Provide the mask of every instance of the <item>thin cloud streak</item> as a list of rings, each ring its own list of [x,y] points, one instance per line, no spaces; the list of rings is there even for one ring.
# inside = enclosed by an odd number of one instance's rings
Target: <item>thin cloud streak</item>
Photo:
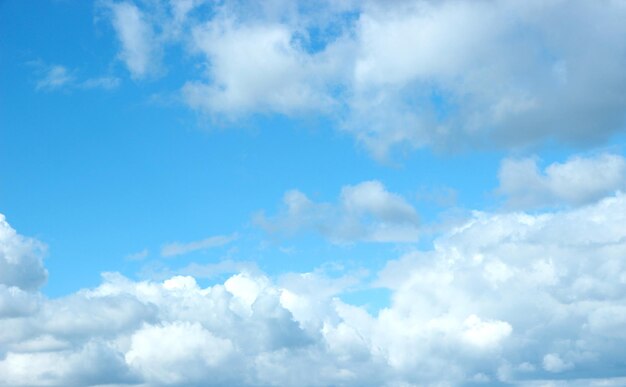
[[[238,239],[238,235],[235,233],[230,235],[224,235],[212,236],[202,240],[183,243],[179,242],[175,242],[164,245],[161,250],[161,257],[172,257],[187,254],[196,251],[209,249],[222,246],[232,242]]]

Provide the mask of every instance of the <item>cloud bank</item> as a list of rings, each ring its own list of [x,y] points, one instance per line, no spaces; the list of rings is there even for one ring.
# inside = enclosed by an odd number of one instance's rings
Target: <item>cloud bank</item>
[[[471,1],[412,1],[316,2],[315,8],[306,2],[267,1],[257,5],[234,0],[217,3],[201,1],[173,2],[109,2],[109,20],[121,45],[119,56],[135,79],[158,75],[158,68],[168,66],[168,49],[182,47],[195,67],[205,69],[200,73],[193,71],[180,87],[181,98],[192,108],[214,116],[237,118],[257,113],[302,116],[313,113],[326,115],[342,130],[349,132],[375,156],[384,159],[391,148],[432,146],[441,149],[488,147],[521,147],[552,140],[583,146],[600,143],[624,129],[626,108],[626,76],[622,70],[626,63],[626,7],[622,1]]]
[[[432,249],[411,252],[389,262],[371,285],[391,290],[391,303],[373,315],[360,306],[343,302],[341,296],[352,280],[333,279],[318,273],[294,273],[273,279],[259,271],[244,270],[210,287],[200,287],[192,276],[175,276],[162,282],[134,281],[114,273],[104,274],[102,285],[56,299],[48,299],[35,290],[45,279],[38,242],[19,235],[3,220],[0,241],[0,384],[5,386],[118,384],[137,385],[352,385],[357,386],[460,385],[488,383],[514,383],[520,385],[542,385],[547,379],[556,385],[623,384],[626,354],[623,327],[626,321],[626,195],[619,193],[578,208],[538,214],[475,212],[468,221],[435,239]],[[396,219],[407,211],[401,201],[392,206],[368,204],[367,210]],[[351,203],[363,208],[355,198]]]

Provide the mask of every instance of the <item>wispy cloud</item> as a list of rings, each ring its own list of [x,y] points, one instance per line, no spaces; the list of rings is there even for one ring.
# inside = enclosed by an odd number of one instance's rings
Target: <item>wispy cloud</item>
[[[92,78],[87,79],[79,84],[80,87],[86,89],[100,89],[111,90],[117,88],[121,82],[120,78],[109,76],[102,77]]]
[[[196,251],[208,249],[225,245],[237,239],[239,235],[236,234],[212,236],[202,240],[183,243],[179,242],[175,242],[164,245],[161,250],[161,256],[166,257],[178,256]]]
[[[37,81],[36,86],[36,90],[53,90],[61,88],[72,84],[76,80],[70,73],[66,67],[59,65],[53,65],[48,68],[43,77]]]
[[[35,68],[35,72],[39,79],[36,81],[35,88],[38,91],[53,91],[83,89],[95,89],[112,90],[117,88],[121,82],[120,78],[113,76],[100,76],[88,78],[83,78],[78,75],[79,71],[57,64],[46,64],[40,60],[27,63]]]
[[[109,2],[105,4],[111,13],[111,22],[121,45],[119,57],[125,64],[132,77],[136,79],[140,79],[156,72],[159,67],[160,50],[153,31],[152,26],[147,20],[143,12],[135,5],[130,2]]]
[[[283,199],[283,208],[277,215],[268,217],[261,213],[254,218],[254,222],[268,232],[292,234],[302,231],[311,231],[319,233],[334,243],[348,243],[361,241],[378,242],[415,242],[418,238],[419,217],[415,208],[400,195],[389,192],[380,181],[367,181],[354,185],[343,186],[337,203],[315,203],[302,192],[295,190],[286,192]]]
[[[125,257],[125,259],[133,261],[137,261],[142,260],[148,257],[149,253],[149,251],[148,249],[144,249],[140,251],[135,253],[130,254]]]

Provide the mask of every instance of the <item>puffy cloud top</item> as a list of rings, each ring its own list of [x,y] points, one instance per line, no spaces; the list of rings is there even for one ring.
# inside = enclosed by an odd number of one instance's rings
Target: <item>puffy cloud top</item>
[[[106,273],[100,286],[54,300],[4,284],[0,286],[0,307],[12,312],[0,317],[0,385],[80,385],[103,384],[156,385],[338,385],[379,386],[490,383],[542,384],[544,380],[562,380],[571,385],[590,383],[619,386],[625,380],[611,377],[624,368],[626,308],[626,195],[617,194],[580,208],[541,214],[475,212],[469,220],[436,239],[433,249],[409,253],[387,263],[374,284],[391,290],[391,303],[374,314],[340,299],[343,289],[354,280],[328,278],[318,273],[294,273],[274,280],[260,273],[243,270],[223,283],[201,288],[192,276],[176,276],[163,282],[133,281],[118,274]],[[2,251],[37,243],[17,235],[3,220]],[[381,211],[394,219],[403,218],[412,212],[391,197],[392,206],[364,206],[371,212]],[[40,273],[41,260],[30,260],[28,268]],[[375,194],[371,197],[387,196],[370,183]]]
[[[47,272],[43,265],[43,254],[45,250],[44,245],[33,239],[27,238],[20,235],[6,222],[4,215],[0,214],[0,286],[16,287],[25,290],[35,290],[45,282],[47,278]]]
[[[536,207],[565,204],[574,206],[590,203],[619,190],[626,191],[626,160],[622,156],[611,154],[602,154],[592,157],[584,157],[576,156],[563,163],[554,163],[546,167],[543,173],[539,171],[536,159],[507,159],[502,162],[499,174],[500,186],[497,190],[506,197],[510,206],[521,208]]]

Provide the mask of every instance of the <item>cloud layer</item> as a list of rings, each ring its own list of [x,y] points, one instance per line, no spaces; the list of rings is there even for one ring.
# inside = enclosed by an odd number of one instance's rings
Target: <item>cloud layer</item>
[[[623,384],[625,351],[626,297],[626,195],[617,194],[580,208],[540,214],[475,212],[471,219],[436,239],[432,249],[409,253],[389,262],[372,285],[391,290],[391,303],[376,314],[341,300],[341,295],[354,279],[334,279],[319,273],[294,273],[273,279],[256,270],[244,270],[222,283],[203,288],[190,276],[176,276],[162,282],[134,281],[114,273],[104,274],[102,285],[58,299],[47,299],[35,290],[45,277],[36,241],[18,235],[3,220],[0,247],[3,267],[0,288],[0,384],[8,386],[114,384],[147,385],[379,385],[398,386],[513,382],[523,385],[540,385],[544,380],[582,385],[592,383]],[[390,206],[368,202],[367,210],[396,219],[408,213],[402,202]],[[3,270],[8,265],[20,266],[21,270]],[[348,198],[356,189],[343,190]],[[350,203],[365,208],[356,199]]]
[[[584,146],[604,141],[613,134],[624,129],[626,77],[622,70],[626,62],[626,7],[622,1],[597,2],[577,1],[513,1],[467,2],[454,1],[318,2],[314,8],[304,2],[269,1],[257,6],[233,0],[215,4],[205,1],[128,3],[110,2],[110,19],[121,45],[120,55],[134,79],[156,74],[161,66],[167,67],[167,47],[180,45],[203,70],[201,77],[191,77],[181,87],[181,95],[189,106],[212,115],[236,118],[256,113],[283,114],[293,116],[320,113],[332,118],[338,127],[350,132],[377,157],[385,157],[390,148],[432,146],[444,149],[491,146],[520,147],[551,139]]]

